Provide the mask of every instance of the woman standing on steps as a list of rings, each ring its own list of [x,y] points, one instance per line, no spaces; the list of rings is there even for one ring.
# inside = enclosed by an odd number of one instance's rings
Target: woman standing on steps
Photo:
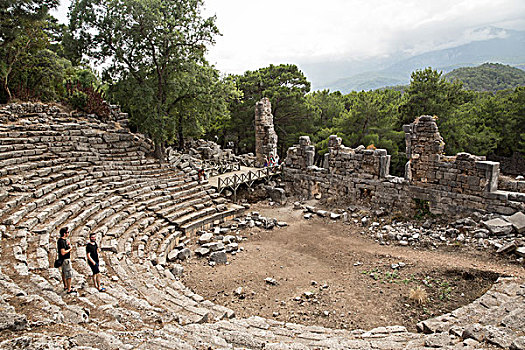
[[[72,248],[69,239],[69,235],[70,233],[68,227],[62,227],[59,232],[60,232],[60,237],[57,242],[57,247],[59,258],[63,261],[62,266],[62,279],[64,287],[68,294],[77,292],[71,287],[72,275],[72,268],[70,255]]]

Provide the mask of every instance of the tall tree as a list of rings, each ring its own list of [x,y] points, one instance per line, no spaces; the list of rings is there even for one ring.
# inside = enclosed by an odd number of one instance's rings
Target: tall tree
[[[147,115],[137,116],[148,120],[139,124],[143,131],[151,135],[155,143],[157,157],[163,158],[163,145],[168,139],[167,133],[159,132],[160,128],[169,117],[169,81],[172,76],[183,69],[188,62],[203,62],[207,44],[214,44],[214,36],[219,33],[215,23],[215,17],[204,18],[201,14],[202,0],[74,0],[71,7],[70,18],[73,36],[86,45],[84,52],[100,62],[106,62],[105,78],[114,82],[124,78],[145,96],[141,99],[148,111]]]
[[[189,62],[177,71],[172,73],[167,82],[166,117],[158,119],[149,110],[149,99],[155,89],[154,79],[146,80],[146,84],[138,86],[133,76],[121,80],[109,88],[109,92],[112,97],[122,102],[122,106],[131,113],[131,121],[141,129],[147,131],[153,138],[166,140],[169,145],[176,142],[179,148],[184,148],[185,137],[198,137],[217,128],[216,121],[227,122],[229,117],[228,103],[238,95],[233,83],[230,79],[220,79],[218,71],[211,66]]]
[[[467,96],[462,88],[462,83],[458,81],[451,83],[446,80],[441,73],[429,67],[423,70],[417,70],[412,73],[410,85],[403,96],[403,100],[399,107],[401,125],[413,122],[415,118],[421,115],[435,115],[441,118],[447,118],[452,110],[465,102]]]
[[[4,96],[3,100],[9,101],[13,96],[10,86],[10,79],[16,67],[26,58],[42,49],[46,48],[48,41],[48,36],[46,32],[48,15],[49,10],[57,6],[60,0],[4,0],[0,2],[0,75],[2,79],[2,93]]]

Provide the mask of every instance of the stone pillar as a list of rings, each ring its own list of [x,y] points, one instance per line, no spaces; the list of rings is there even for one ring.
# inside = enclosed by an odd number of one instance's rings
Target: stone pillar
[[[277,153],[277,143],[278,139],[274,129],[273,118],[271,111],[271,104],[268,98],[263,98],[262,100],[256,103],[255,112],[255,142],[256,166],[260,167],[263,166],[265,156],[269,158],[270,153],[275,156]]]
[[[445,144],[440,134],[436,123],[434,117],[426,115],[422,115],[415,120],[411,125],[402,127],[405,132],[406,146],[406,153],[409,160],[405,168],[405,178],[413,182],[421,182],[423,183],[432,182],[435,178],[437,164],[442,158]]]

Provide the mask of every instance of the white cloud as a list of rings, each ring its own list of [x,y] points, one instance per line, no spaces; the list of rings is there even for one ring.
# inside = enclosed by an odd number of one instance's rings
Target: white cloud
[[[205,15],[217,14],[217,24],[223,36],[217,38],[217,44],[210,48],[209,59],[225,72],[241,73],[248,69],[256,69],[271,64],[309,62],[324,60],[359,59],[389,55],[394,52],[420,53],[437,48],[449,47],[502,34],[475,29],[490,26],[512,29],[525,29],[525,0],[326,0],[322,1],[306,0],[269,0],[261,1],[239,0],[205,0]],[[70,0],[62,0],[58,15],[63,23],[66,19],[67,9]]]
[[[247,69],[256,69],[271,63],[298,62],[313,62],[322,60],[363,59],[370,57],[385,56],[393,52],[421,53],[433,49],[453,46],[490,37],[493,33],[474,30],[484,26],[502,26],[508,28],[525,29],[525,1],[521,0],[353,0],[326,0],[322,1],[294,0],[267,0],[261,3],[243,0],[207,0],[208,12],[217,14],[217,23],[224,35],[210,51],[210,60],[218,65],[219,69],[229,72],[240,73]]]

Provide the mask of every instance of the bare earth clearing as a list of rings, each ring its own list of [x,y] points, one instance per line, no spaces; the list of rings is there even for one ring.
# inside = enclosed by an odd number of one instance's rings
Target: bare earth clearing
[[[184,284],[211,301],[232,308],[241,317],[257,315],[278,320],[337,328],[364,329],[396,324],[403,325],[413,332],[418,321],[449,312],[478,298],[488,289],[499,275],[525,276],[524,268],[500,259],[488,252],[482,252],[464,247],[450,246],[431,251],[397,246],[380,245],[361,233],[364,228],[316,217],[308,221],[303,219],[303,212],[287,207],[273,207],[261,202],[251,208],[264,216],[288,222],[289,226],[268,231],[256,227],[242,232],[248,239],[241,245],[245,250],[235,256],[229,256],[229,265],[210,267],[205,259],[192,258],[185,265]],[[409,298],[410,290],[420,286],[428,293],[428,301],[421,305]],[[264,282],[267,276],[277,280],[277,286]],[[394,270],[391,265],[401,263],[406,265]],[[242,294],[233,293],[242,286]]]

